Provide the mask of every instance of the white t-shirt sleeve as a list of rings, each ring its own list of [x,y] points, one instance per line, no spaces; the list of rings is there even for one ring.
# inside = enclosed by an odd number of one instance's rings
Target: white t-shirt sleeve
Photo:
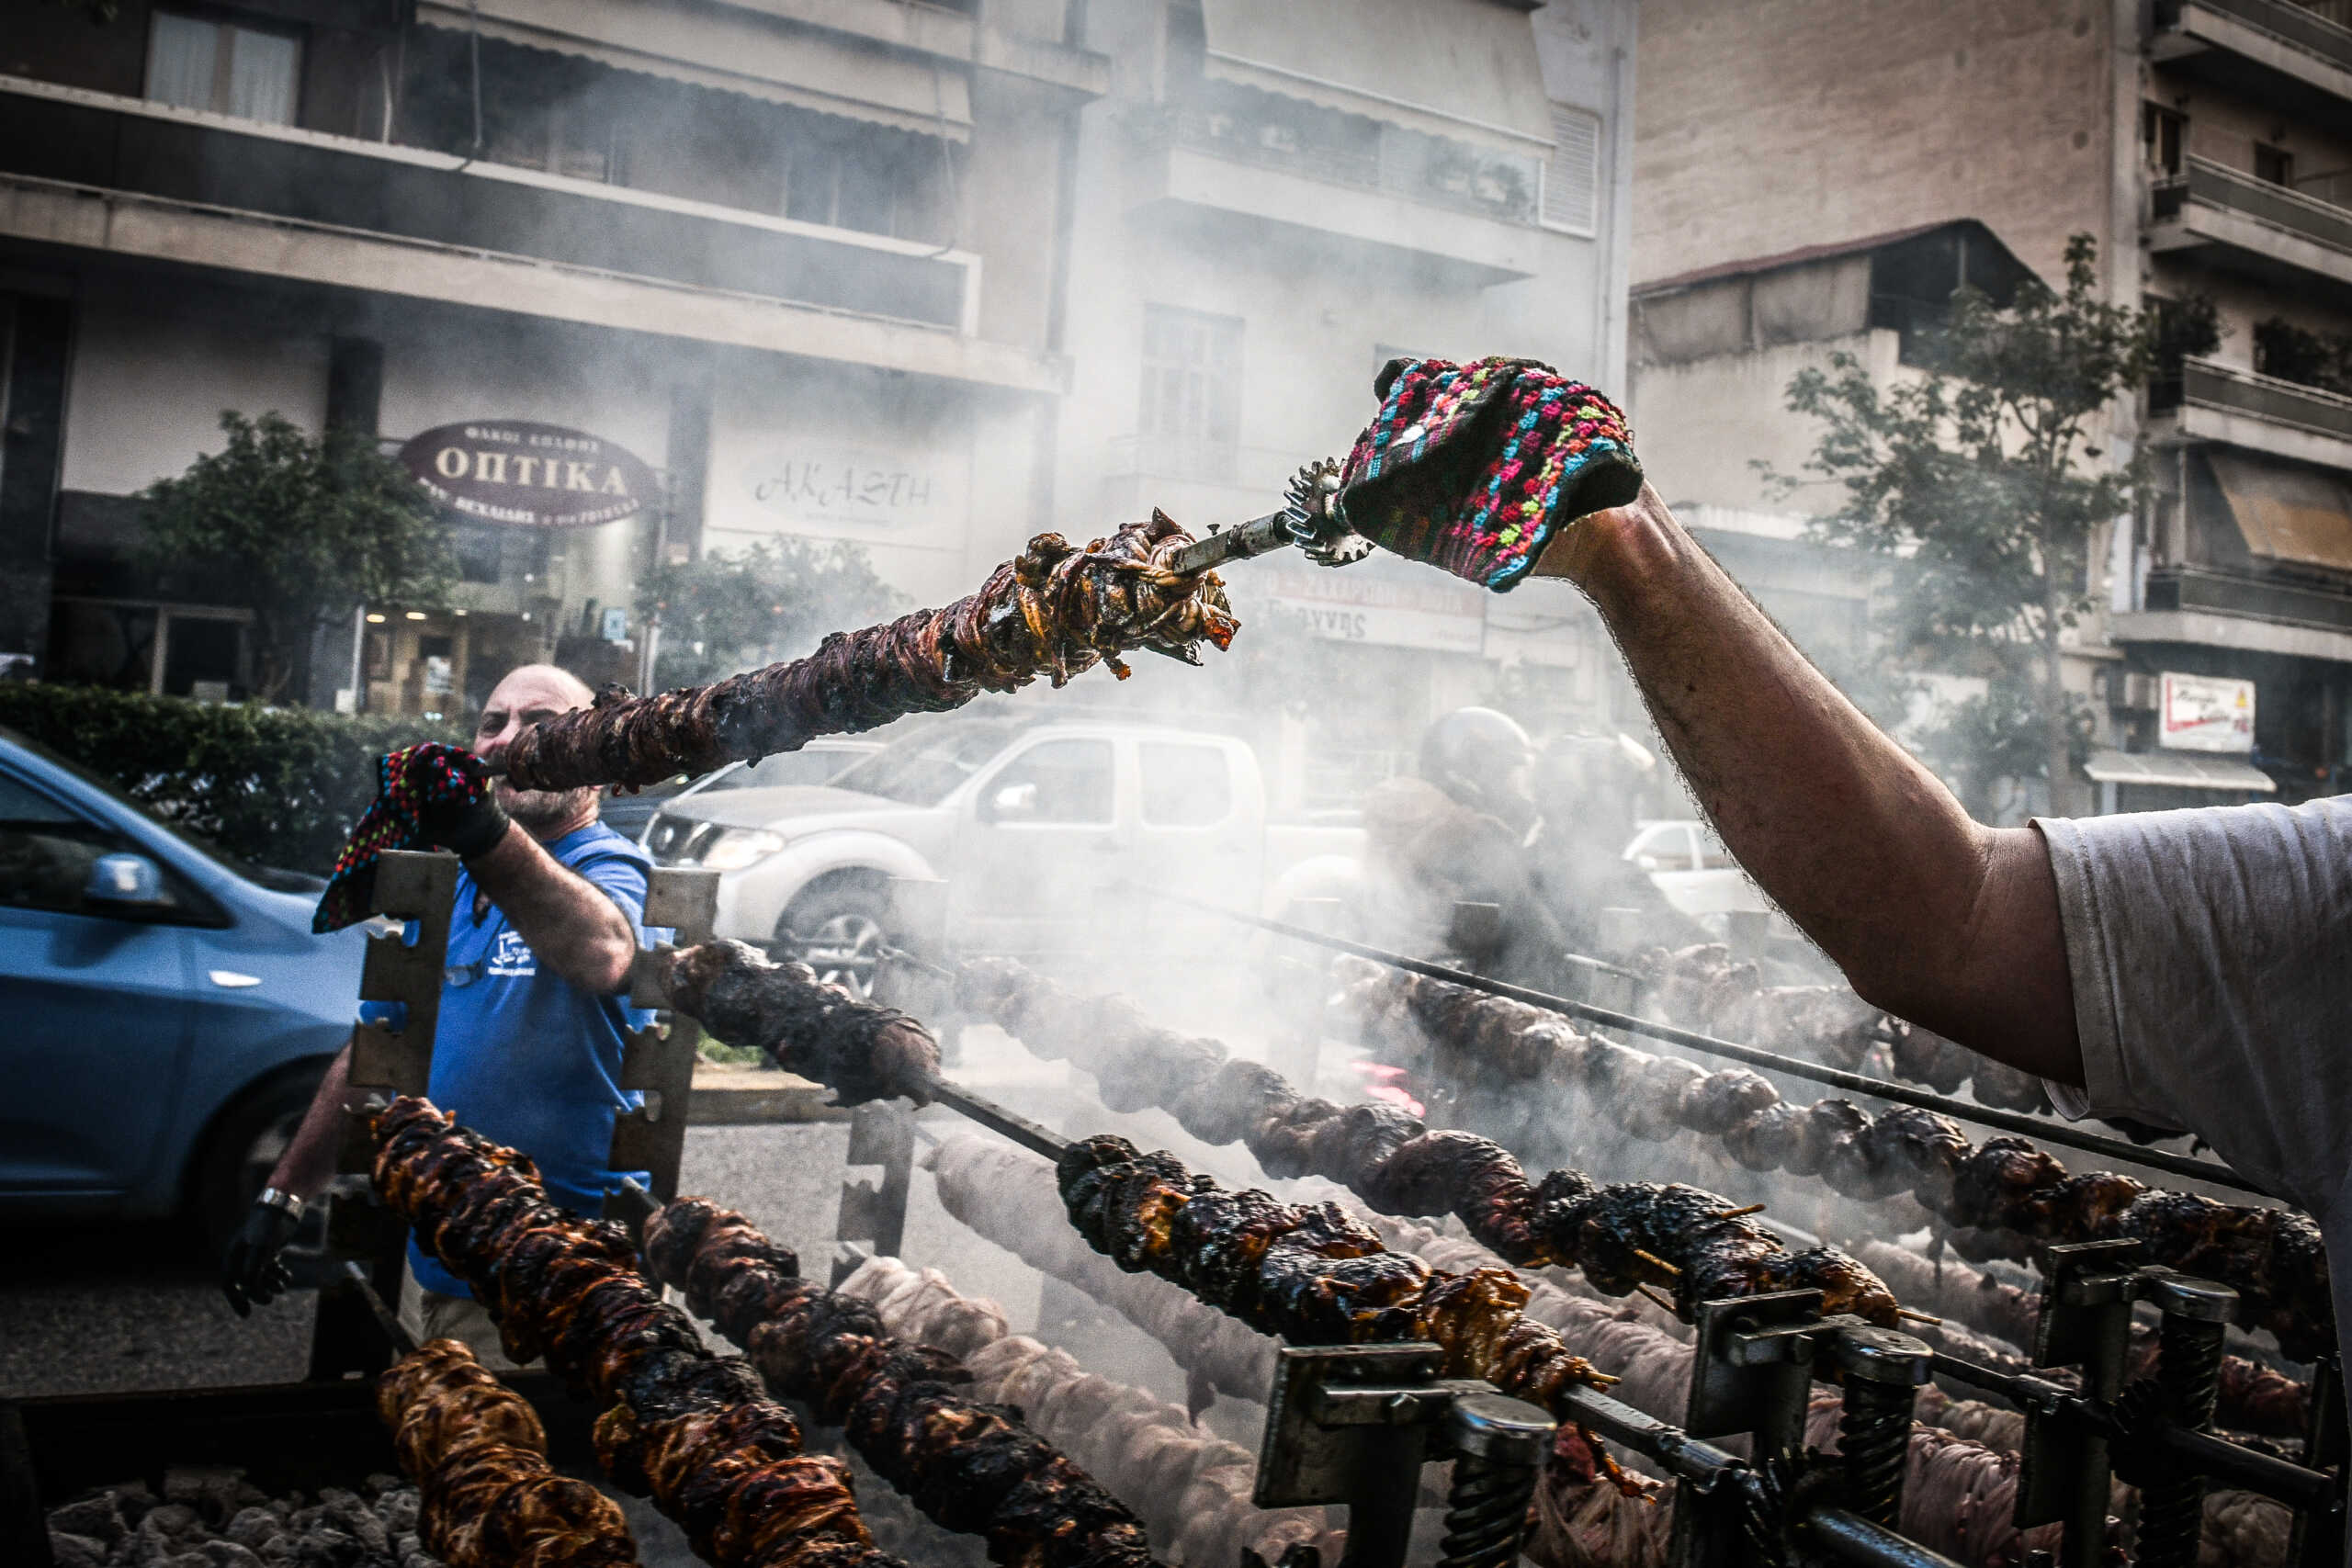
[[[2268,805],[2039,820],[2056,880],[2088,1092],[2058,1099],[2067,1114],[2114,1114],[2197,1133],[2244,1175],[2315,1211],[2333,1207],[2352,1163],[2352,797],[2290,807]]]

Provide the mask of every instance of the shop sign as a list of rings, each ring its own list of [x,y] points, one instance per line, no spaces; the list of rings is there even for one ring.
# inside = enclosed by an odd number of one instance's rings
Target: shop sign
[[[877,538],[932,529],[959,531],[965,516],[962,475],[958,465],[919,452],[891,451],[823,441],[785,439],[766,446],[741,468],[741,481],[756,508],[794,524],[872,532]]]
[[[1423,568],[1374,558],[1351,566],[1325,569],[1286,559],[1274,569],[1269,587],[1275,612],[1292,616],[1307,635],[1322,639],[1477,655],[1483,650],[1486,612],[1481,591],[1468,583]]]
[[[2162,674],[2158,742],[2162,748],[2199,751],[2245,754],[2253,751],[2256,687],[2249,680],[2166,672]]]
[[[401,450],[400,462],[442,505],[469,520],[526,527],[570,528],[599,525],[631,516],[660,501],[660,481],[650,467],[616,443],[580,430],[527,421],[480,421],[435,427],[411,439]]]

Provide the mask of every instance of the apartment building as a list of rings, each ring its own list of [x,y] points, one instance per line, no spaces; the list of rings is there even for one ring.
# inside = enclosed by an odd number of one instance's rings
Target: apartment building
[[[1978,235],[1976,255],[2003,256],[2056,284],[2066,236],[2087,231],[2099,242],[2109,298],[2124,304],[2201,297],[2216,305],[2221,341],[2168,370],[2116,420],[2109,445],[2148,457],[2158,495],[2141,515],[2119,520],[2095,554],[2092,616],[2075,633],[2067,679],[2095,704],[2102,732],[2089,768],[2100,809],[2335,793],[2352,758],[2352,6],[2275,0],[2089,0],[2060,6],[2009,0],[1969,7],[1657,0],[1644,7],[1633,247],[1635,420],[1658,482],[1737,541],[1767,599],[1807,570],[1816,584],[1837,577],[1836,564],[1802,558],[1801,520],[1762,491],[1747,457],[1790,470],[1809,446],[1809,431],[1780,406],[1788,374],[1842,345],[1886,375],[1903,374],[1891,261],[1928,235]],[[1774,317],[1767,296],[1804,273],[1840,265],[1849,296],[1840,311]],[[1733,277],[1754,284],[1741,342],[1676,334]]]
[[[1622,384],[1634,3],[1620,0],[1089,0],[1084,44],[1112,62],[1109,92],[1082,114],[1068,334],[1074,378],[1061,423],[1057,504],[1074,530],[1159,506],[1192,527],[1269,512],[1299,465],[1344,450],[1374,411],[1373,375],[1393,355],[1541,357],[1608,387]],[[1607,721],[1616,664],[1595,621],[1561,584],[1534,582],[1503,597],[1390,559],[1329,571],[1279,555],[1227,574],[1244,619],[1303,640],[1280,744],[1286,804],[1351,800],[1362,785],[1408,764],[1421,725],[1438,711],[1491,695],[1507,667],[1561,723]]]
[[[29,657],[42,673],[186,694],[241,696],[251,671],[241,612],[223,587],[139,562],[136,492],[219,446],[222,409],[372,432],[442,491],[457,519],[464,582],[453,616],[379,605],[324,650],[313,698],[401,711],[459,710],[514,660],[554,656],[595,677],[637,678],[632,584],[648,563],[780,535],[857,541],[910,597],[949,594],[1048,522],[1056,418],[1071,378],[1062,342],[1078,113],[1108,88],[1108,62],[1076,42],[1066,0],[271,0],[184,6],[125,0],[107,21],[65,5],[12,5],[0,33],[0,361],[6,434],[0,472],[0,652]]]

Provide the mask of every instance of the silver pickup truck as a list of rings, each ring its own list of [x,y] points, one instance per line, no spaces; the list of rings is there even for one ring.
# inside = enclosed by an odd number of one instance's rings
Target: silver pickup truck
[[[1231,926],[1209,927],[1134,890],[1154,888],[1251,911],[1283,907],[1295,889],[1352,874],[1362,835],[1350,825],[1270,823],[1265,784],[1250,746],[1230,736],[1137,723],[960,716],[900,721],[889,744],[819,786],[749,787],[684,795],[662,807],[642,840],[660,864],[702,866],[720,873],[716,931],[808,961],[821,974],[867,992],[883,947],[908,942],[906,904],[893,896],[893,879],[944,884],[944,940],[959,954],[1075,953],[1148,932],[1155,947],[1234,935]]]

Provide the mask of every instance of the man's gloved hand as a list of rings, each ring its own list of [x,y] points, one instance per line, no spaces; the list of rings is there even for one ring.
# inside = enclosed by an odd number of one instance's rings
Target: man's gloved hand
[[[418,827],[431,842],[469,858],[488,851],[503,838],[510,818],[496,802],[493,781],[482,758],[462,748],[435,741],[411,746],[385,760],[399,766],[397,783],[387,768],[386,791],[402,790],[413,803]]]
[[[1466,365],[1427,359],[1392,359],[1374,381],[1381,412],[1358,439],[1342,467],[1337,511],[1348,525],[1384,547],[1500,592],[1529,572],[1560,527],[1589,513],[1629,503],[1641,492],[1642,474],[1622,412],[1598,392],[1534,361],[1491,358]]]
[[[386,755],[377,761],[379,792],[362,817],[337,860],[313,920],[314,932],[334,931],[366,919],[371,909],[373,876],[383,852],[439,845],[469,858],[490,850],[503,838],[510,819],[497,803],[487,762],[464,748],[440,742],[423,742]]]
[[[232,1307],[241,1318],[249,1315],[253,1304],[266,1304],[288,1288],[291,1279],[281,1254],[301,1225],[301,1211],[299,1204],[289,1207],[272,1201],[267,1192],[250,1208],[237,1235],[231,1241],[222,1258],[222,1287]]]

